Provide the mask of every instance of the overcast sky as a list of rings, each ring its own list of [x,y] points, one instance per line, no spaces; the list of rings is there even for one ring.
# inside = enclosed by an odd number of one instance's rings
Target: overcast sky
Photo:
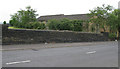
[[[106,4],[106,5],[108,4],[114,7],[114,8],[118,8],[118,3],[120,0],[0,0],[0,22],[7,21],[8,23],[10,19],[10,15],[15,13],[19,10],[21,9],[25,9],[26,6],[30,6],[34,9],[37,10],[37,14],[39,14],[39,16],[48,15],[63,14],[67,15],[74,14],[82,14],[89,13],[89,9],[93,9],[94,8],[97,6],[101,6],[102,4]]]

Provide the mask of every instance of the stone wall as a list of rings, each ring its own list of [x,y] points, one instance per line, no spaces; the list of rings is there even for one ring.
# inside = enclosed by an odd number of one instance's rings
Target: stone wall
[[[28,30],[22,29],[24,30],[18,29],[7,29],[7,27],[5,26],[1,27],[3,28],[2,31],[2,42],[3,46],[5,44],[27,44],[42,43],[46,43],[44,42],[51,43],[57,43],[72,42],[86,42],[101,41],[107,41],[108,39],[107,34],[105,33],[98,34],[94,33],[86,33],[78,32],[62,31],[50,31],[34,30]]]

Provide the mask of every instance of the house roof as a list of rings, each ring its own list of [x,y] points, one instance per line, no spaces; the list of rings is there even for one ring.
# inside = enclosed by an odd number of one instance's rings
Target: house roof
[[[88,16],[88,14],[81,14],[69,15],[60,14],[58,15],[53,15],[41,16],[37,19],[40,21],[47,21],[51,19],[57,19],[57,20],[61,19],[66,18],[74,20],[74,19],[81,20],[87,20],[91,17]]]

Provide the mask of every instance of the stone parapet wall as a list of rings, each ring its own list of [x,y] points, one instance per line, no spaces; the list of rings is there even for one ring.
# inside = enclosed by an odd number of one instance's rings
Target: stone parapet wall
[[[95,33],[88,33],[78,32],[62,31],[51,31],[35,30],[28,30],[22,29],[24,30],[20,29],[5,29],[8,27],[3,27],[2,32],[2,43],[3,45],[8,44],[30,44],[39,43],[37,44],[42,43],[46,43],[44,42],[51,43],[59,43],[74,42],[86,42],[101,41],[108,41],[108,36],[107,38],[106,32],[104,36],[104,33],[97,34]]]

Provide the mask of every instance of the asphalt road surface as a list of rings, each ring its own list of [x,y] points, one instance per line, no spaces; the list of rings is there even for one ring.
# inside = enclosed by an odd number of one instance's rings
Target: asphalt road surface
[[[113,41],[115,42],[107,42],[95,44],[88,46],[90,45],[79,46],[73,47],[75,46],[71,47],[67,47],[55,48],[36,49],[32,50],[33,49],[21,50],[5,51],[2,52],[2,66],[5,67],[118,67],[118,42],[116,41],[117,42]]]

